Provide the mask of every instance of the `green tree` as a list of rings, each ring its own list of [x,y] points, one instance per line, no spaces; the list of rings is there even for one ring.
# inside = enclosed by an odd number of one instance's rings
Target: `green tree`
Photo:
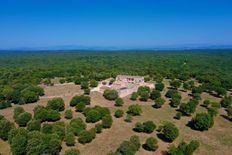
[[[122,117],[124,113],[123,110],[119,109],[117,110],[116,110],[114,115],[117,119],[118,118]]]
[[[157,90],[153,89],[150,94],[150,98],[153,100],[155,100],[161,97],[161,94],[159,90]]]
[[[194,101],[189,101],[187,104],[183,103],[180,105],[180,109],[179,109],[184,115],[189,116],[196,111],[196,105],[197,107],[196,103],[192,102]]]
[[[140,115],[141,115],[142,111],[141,106],[137,104],[133,105],[130,105],[128,108],[128,109],[127,113],[133,115],[133,116]]]
[[[59,111],[63,111],[65,109],[64,100],[61,98],[54,98],[50,100],[49,100],[47,104],[47,108],[48,108]]]
[[[69,109],[65,111],[65,118],[68,119],[72,119],[73,117],[73,113],[71,109]]]
[[[91,109],[91,110],[87,112],[86,117],[86,122],[89,123],[89,122],[94,123],[100,120],[101,119],[101,115],[100,114],[97,110],[93,109]]]
[[[38,94],[35,93],[35,92],[28,90],[24,91],[22,91],[22,96],[26,104],[27,103],[33,103],[39,100],[39,98]]]
[[[113,120],[111,116],[112,115],[105,115],[102,119],[102,124],[103,128],[110,128],[112,126]]]
[[[121,106],[125,103],[124,102],[122,98],[117,98],[115,101],[115,106]]]
[[[17,107],[15,108],[14,109],[14,116],[13,116],[15,120],[17,118],[18,116],[19,115],[24,112],[26,111],[21,107]]]
[[[27,112],[22,112],[24,113],[19,114],[17,118],[16,119],[16,123],[21,127],[25,127],[30,120],[31,120],[32,116],[31,114]]]
[[[80,132],[86,129],[86,125],[82,119],[80,118],[76,118],[74,119],[73,119],[70,121],[70,125],[73,132],[76,136],[80,134]]]
[[[192,119],[193,127],[194,129],[202,131],[207,130],[212,127],[214,123],[213,118],[209,115],[211,114],[205,113],[197,113],[195,117]]]
[[[0,138],[4,140],[7,140],[8,139],[8,135],[10,131],[14,128],[14,124],[4,118],[3,118],[1,119],[0,120]]]
[[[80,103],[86,103],[84,104],[89,105],[91,101],[90,97],[88,96],[80,95],[82,96],[75,96],[71,99],[70,104],[70,106],[75,106]]]
[[[76,108],[76,111],[79,112],[83,112],[86,107],[86,104],[81,102],[82,103],[78,103],[75,108]]]
[[[64,154],[65,155],[80,155],[80,151],[75,148],[71,148],[67,150],[66,150]]]
[[[75,144],[75,137],[74,133],[69,131],[70,132],[66,132],[65,139],[66,145],[69,146],[74,146]]]
[[[130,99],[134,101],[137,100],[138,96],[138,93],[137,92],[133,92],[131,95]]]
[[[88,89],[89,87],[89,83],[86,81],[82,81],[81,84],[81,89]]]
[[[228,119],[232,121],[232,106],[228,106],[227,109],[227,115]]]
[[[41,123],[40,120],[33,119],[31,120],[27,123],[27,129],[30,131],[36,131],[34,130],[40,131],[41,127]]]
[[[141,92],[140,91],[140,96],[139,100],[142,101],[147,101],[148,100],[150,95],[149,92],[145,91]]]
[[[97,81],[93,79],[94,80],[90,80],[90,87],[97,87],[98,85],[98,81]]]
[[[147,133],[151,133],[155,130],[156,126],[153,121],[147,121],[143,123],[143,132]]]
[[[174,80],[170,82],[170,84],[173,88],[177,89],[181,86],[181,82],[178,80]]]
[[[147,137],[146,143],[144,145],[144,149],[148,150],[149,151],[154,151],[158,149],[158,144],[156,143],[158,143],[157,139],[153,137],[149,137],[148,139]]]
[[[160,97],[161,98],[157,98],[155,101],[155,103],[153,107],[156,108],[161,108],[162,106],[165,102],[165,100],[164,99]]]
[[[118,92],[116,90],[106,89],[103,94],[104,97],[109,100],[116,100],[118,97]]]
[[[165,122],[161,127],[160,125],[160,131],[163,137],[163,140],[170,142],[174,141],[179,135],[179,130],[173,123],[169,122]]]
[[[227,108],[228,106],[232,106],[232,96],[227,96],[229,97],[224,97],[221,102],[222,107]]]
[[[11,150],[13,155],[21,155],[26,154],[27,141],[27,137],[26,137],[22,135],[19,134],[17,135],[14,137],[13,136],[12,142],[10,146],[11,146]]]
[[[155,89],[159,91],[163,91],[164,87],[165,87],[163,83],[156,83],[155,85]]]

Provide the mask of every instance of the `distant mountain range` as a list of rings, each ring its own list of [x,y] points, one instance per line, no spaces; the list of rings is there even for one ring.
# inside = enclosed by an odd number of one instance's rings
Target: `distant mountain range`
[[[232,49],[232,45],[198,45],[190,44],[188,45],[171,45],[163,46],[145,47],[128,47],[130,46],[126,47],[106,46],[87,46],[69,45],[52,46],[42,47],[27,47],[9,48],[0,48],[0,50],[9,51],[16,51],[14,50],[21,51],[35,51],[54,50],[63,50],[61,51],[68,50],[97,50],[95,51],[104,50],[110,50],[114,51],[119,50],[182,50],[201,49]]]

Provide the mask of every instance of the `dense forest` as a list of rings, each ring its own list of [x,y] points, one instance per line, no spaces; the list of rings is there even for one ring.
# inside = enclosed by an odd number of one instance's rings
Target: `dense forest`
[[[52,84],[50,80],[55,77],[63,77],[62,81],[73,82],[79,84],[83,81],[97,80],[97,81],[111,77],[114,77],[119,74],[136,75],[143,75],[147,80],[151,79],[155,81],[162,81],[163,78],[172,79],[178,79],[184,81],[194,78],[203,84],[202,89],[224,95],[227,90],[232,88],[232,50],[191,50],[187,51],[106,51],[102,52],[98,51],[56,51],[18,52],[6,52],[2,51],[0,54],[0,97],[1,103],[0,107],[3,108],[10,106],[10,103],[29,103],[38,100],[39,96],[43,95],[43,90],[37,86],[39,83]]]

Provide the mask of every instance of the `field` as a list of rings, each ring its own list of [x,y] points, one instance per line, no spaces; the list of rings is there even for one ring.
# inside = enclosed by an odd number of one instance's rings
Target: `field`
[[[225,113],[224,109],[220,109],[220,114],[215,119],[215,123],[213,127],[207,131],[202,132],[193,130],[186,126],[191,117],[183,117],[179,120],[173,119],[176,113],[175,109],[170,107],[168,99],[166,101],[163,107],[159,109],[152,108],[153,101],[151,99],[147,102],[135,101],[131,101],[128,96],[123,98],[125,103],[122,107],[118,108],[114,106],[114,102],[106,100],[99,92],[93,92],[90,94],[92,102],[91,101],[91,106],[100,105],[98,106],[109,107],[112,113],[113,114],[116,109],[122,109],[126,112],[129,105],[137,103],[142,106],[143,112],[141,116],[135,116],[132,122],[128,123],[124,121],[125,115],[124,118],[117,118],[113,117],[113,124],[111,128],[104,130],[100,135],[99,133],[91,143],[85,145],[78,143],[75,145],[80,151],[82,155],[101,155],[105,154],[111,150],[116,150],[122,141],[127,139],[134,134],[138,135],[142,144],[145,142],[146,138],[152,136],[157,137],[157,133],[155,130],[152,134],[138,133],[134,132],[133,128],[136,122],[141,121],[152,120],[157,125],[166,120],[174,122],[180,130],[180,135],[174,143],[177,144],[182,140],[189,142],[190,140],[195,139],[200,141],[200,148],[194,153],[201,155],[216,155],[221,153],[225,155],[230,155],[232,150],[232,137],[231,133],[232,129],[232,124],[220,115]],[[31,104],[26,104],[21,106],[28,112],[33,113],[33,108],[37,105],[46,105],[48,100],[54,97],[62,97],[65,102],[65,108],[70,109],[69,102],[74,95],[79,95],[83,93],[79,86],[72,83],[66,83],[64,84],[56,84],[53,86],[43,86],[45,94],[37,103]],[[146,151],[142,148],[135,154],[138,155],[164,154],[170,144],[159,139],[158,142],[159,147],[157,151],[151,152]],[[13,112],[14,106],[0,111],[0,114],[6,117],[8,120],[13,121]],[[9,144],[0,140],[0,153],[4,155],[10,154],[10,148]],[[217,101],[222,100],[206,93],[203,93],[201,103],[205,98],[209,98],[212,100]],[[187,101],[189,99],[188,92],[181,92],[183,97],[182,98]],[[80,113],[75,112],[74,108],[70,108],[74,110],[74,117],[80,117],[84,118],[84,116]],[[197,108],[197,112],[206,111],[200,104]],[[68,147],[63,143],[63,147],[61,153],[63,153]],[[94,125],[88,122],[88,129]],[[162,94],[163,97],[167,89],[166,87]],[[68,122],[64,118],[62,113],[62,120]],[[168,80],[164,82],[168,85]]]

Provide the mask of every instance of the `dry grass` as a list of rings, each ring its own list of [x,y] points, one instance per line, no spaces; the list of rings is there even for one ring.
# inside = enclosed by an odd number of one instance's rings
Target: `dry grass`
[[[116,109],[123,109],[125,113],[129,105],[134,104],[141,104],[143,112],[141,116],[134,117],[132,123],[126,123],[124,120],[125,116],[124,114],[124,118],[117,118],[113,117],[114,121],[112,127],[103,131],[102,133],[97,135],[95,139],[91,143],[83,145],[78,143],[74,146],[79,149],[82,155],[103,155],[112,150],[116,150],[117,148],[123,140],[129,139],[129,137],[135,134],[139,136],[142,144],[145,142],[148,137],[152,136],[158,139],[158,144],[159,146],[158,150],[154,152],[150,152],[146,151],[141,147],[139,151],[135,155],[146,155],[161,154],[165,151],[170,144],[163,141],[157,138],[157,134],[156,130],[151,134],[137,133],[132,130],[136,122],[141,121],[151,120],[155,122],[157,126],[161,124],[161,122],[165,121],[169,121],[173,122],[177,125],[180,130],[180,136],[175,140],[174,144],[179,143],[182,139],[188,142],[193,139],[198,139],[201,143],[200,147],[195,154],[204,155],[218,155],[216,154],[230,155],[232,151],[232,133],[231,135],[232,127],[232,123],[225,119],[219,115],[215,118],[215,123],[213,127],[207,131],[203,132],[195,131],[186,126],[186,125],[192,117],[182,117],[181,120],[177,120],[173,119],[176,113],[175,109],[171,108],[167,98],[163,107],[159,109],[152,108],[153,101],[144,102],[136,101],[131,101],[128,96],[123,98],[125,104],[121,107],[115,107],[113,101],[109,101],[105,100],[101,93],[94,92],[90,94],[92,102],[91,106],[99,105],[101,106],[108,107],[112,110],[112,116]],[[74,112],[74,118],[79,117],[85,118],[82,114],[75,112],[74,109],[69,107],[69,102],[74,95],[80,94],[84,93],[80,89],[80,87],[73,84],[69,84],[59,85],[60,84],[50,87],[45,87],[45,96],[41,98],[39,102],[34,104],[22,105],[26,111],[32,112],[33,108],[37,105],[46,105],[47,101],[51,98],[56,96],[62,97],[65,101],[66,105],[66,109],[72,109]],[[4,110],[0,110],[0,114],[5,116],[9,120],[13,121],[13,107]],[[0,152],[4,155],[10,154],[10,150],[9,146],[6,142],[0,141]],[[210,94],[202,93],[202,102],[206,98],[212,101],[220,101],[220,99],[209,95]],[[183,102],[189,100],[188,92],[180,92],[183,98]],[[205,111],[206,109],[198,105],[197,112]],[[63,142],[63,148],[61,154],[68,148]],[[224,115],[225,111],[222,108],[219,113]],[[88,129],[95,125],[90,123],[88,125]],[[163,97],[167,90],[166,86],[162,95]],[[62,120],[67,121],[67,120],[63,118],[64,113],[62,111]],[[166,80],[165,83],[169,83]]]

